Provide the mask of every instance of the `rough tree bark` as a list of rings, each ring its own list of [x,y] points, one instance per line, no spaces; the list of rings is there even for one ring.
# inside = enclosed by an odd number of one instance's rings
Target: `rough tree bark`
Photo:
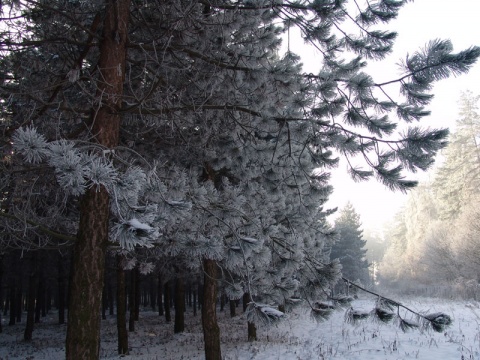
[[[100,344],[100,314],[101,298],[104,278],[105,254],[108,239],[109,203],[110,198],[106,189],[102,186],[89,188],[82,197],[80,207],[80,220],[74,252],[72,281],[68,317],[66,344],[66,360],[82,359],[86,360],[99,358]],[[92,111],[93,120],[92,133],[96,142],[107,148],[113,148],[118,145],[120,118],[118,111],[121,105],[121,100],[125,75],[126,50],[130,0],[106,0],[102,37],[99,47],[99,58],[98,67],[99,73],[97,85],[97,105],[98,111]]]
[[[216,311],[217,289],[217,265],[215,261],[210,259],[203,259],[204,281],[203,291],[202,312],[202,322],[205,347],[205,360],[221,360],[220,331],[217,321]]]

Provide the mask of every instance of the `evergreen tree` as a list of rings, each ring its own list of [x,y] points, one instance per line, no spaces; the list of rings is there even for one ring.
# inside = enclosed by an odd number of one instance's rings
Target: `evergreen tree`
[[[435,182],[433,185],[439,199],[439,209],[441,218],[445,220],[453,220],[459,215],[464,204],[468,203],[471,198],[479,194],[480,178],[480,150],[479,146],[480,126],[480,117],[478,113],[478,102],[480,97],[474,95],[470,92],[465,92],[460,99],[459,118],[456,123],[456,129],[450,138],[449,146],[444,150],[445,161],[437,171]]]
[[[251,297],[249,320],[271,322],[284,315],[261,302],[284,303],[298,295],[308,298],[323,292],[338,276],[338,266],[329,263],[326,248],[332,235],[322,207],[330,191],[328,170],[337,163],[336,153],[349,159],[359,155],[365,160],[366,168],[351,167],[351,175],[360,181],[374,176],[391,189],[408,190],[416,183],[404,178],[403,170],[428,169],[437,151],[445,146],[446,130],[411,127],[404,133],[395,133],[396,122],[387,115],[394,113],[407,124],[426,116],[432,83],[453,74],[466,72],[480,54],[476,46],[454,55],[450,41],[435,40],[405,60],[403,76],[382,85],[362,71],[368,60],[381,60],[391,49],[396,33],[374,30],[375,24],[395,18],[404,1],[379,1],[354,15],[347,12],[347,1],[179,1],[13,1],[19,15],[8,9],[10,2],[2,2],[7,30],[1,32],[0,43],[5,56],[0,61],[2,108],[6,120],[2,122],[4,162],[11,197],[17,201],[1,213],[9,235],[41,231],[58,239],[74,239],[75,247],[66,350],[67,358],[96,359],[99,355],[99,315],[106,249],[111,246],[135,263],[143,252],[160,261],[179,259],[188,270],[204,273],[204,327],[207,359],[221,359],[219,331],[215,319],[217,280],[228,282],[231,299],[246,291]],[[318,74],[304,74],[296,54],[278,55],[282,35],[291,26],[299,27],[305,40],[323,52]],[[396,101],[387,94],[389,83],[400,83],[403,99]],[[360,33],[356,35],[340,31],[343,20],[353,23]]]
[[[365,249],[366,242],[363,238],[363,231],[361,227],[360,215],[355,210],[351,203],[347,203],[344,208],[340,210],[340,216],[336,219],[334,228],[338,235],[338,239],[331,248],[331,258],[339,259],[342,269],[343,276],[353,281],[359,281],[365,285],[370,283],[368,268],[369,264],[366,258],[367,249]]]

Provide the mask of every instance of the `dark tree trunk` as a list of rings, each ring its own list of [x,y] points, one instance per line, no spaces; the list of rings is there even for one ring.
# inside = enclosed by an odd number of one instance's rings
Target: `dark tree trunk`
[[[252,322],[247,322],[248,326],[248,341],[256,341],[257,339],[256,327],[254,323]]]
[[[139,320],[139,316],[141,299],[140,275],[139,267],[138,266],[134,268],[135,286],[135,293],[134,291],[135,298],[134,302],[135,306],[134,311],[134,320],[137,321]]]
[[[249,302],[250,297],[248,293],[244,293],[244,294],[242,298],[243,312],[245,312],[247,308]]]
[[[103,186],[89,188],[82,197],[80,204],[80,220],[74,252],[72,281],[69,303],[66,344],[66,360],[80,359],[85,360],[95,360],[99,358],[100,344],[100,317],[101,295],[104,279],[106,246],[108,241],[108,227],[110,212],[109,206],[110,198],[108,192]],[[113,148],[118,145],[120,122],[120,116],[117,110],[121,107],[125,72],[127,33],[130,9],[130,0],[105,0],[106,5],[103,17],[103,27],[102,36],[99,46],[99,55],[98,68],[100,73],[97,84],[97,99],[98,109],[92,110],[93,124],[91,131],[95,139],[102,147]],[[101,17],[95,17],[95,21]]]
[[[248,341],[255,341],[257,340],[256,327],[254,323],[252,322],[247,322],[248,337]],[[251,293],[244,293],[243,298],[243,307],[244,311],[245,311],[248,305],[252,300],[250,294]]]
[[[152,311],[155,311],[156,309],[156,293],[155,281],[153,276],[152,274],[149,278],[149,293],[150,303]]]
[[[59,324],[64,324],[65,322],[65,283],[64,264],[64,260],[60,255],[58,258],[58,315],[58,320]]]
[[[120,255],[117,255],[117,294],[116,298],[117,306],[117,324],[118,346],[118,355],[126,355],[129,353],[128,344],[128,334],[126,324],[127,321],[126,316],[126,290],[125,271],[122,266],[122,259]]]
[[[107,297],[106,284],[104,284],[102,291],[102,303],[101,314],[102,320],[106,320],[107,299]]]
[[[40,317],[43,317],[47,314],[43,315],[46,311],[46,294],[45,279],[43,269],[43,262],[41,258],[40,261],[40,265],[38,282],[36,299],[37,299],[35,306],[35,323],[39,323],[40,321]]]
[[[28,341],[32,340],[33,330],[34,330],[35,308],[35,303],[36,297],[35,299],[36,281],[36,274],[32,273],[29,277],[29,281],[27,295],[27,318],[26,325],[24,333],[24,341]]]
[[[3,281],[3,255],[0,254],[0,310],[5,310],[3,307],[4,301]],[[2,322],[1,311],[0,312],[0,333],[4,332],[3,331]],[[6,304],[5,307],[6,309]]]
[[[169,280],[166,284],[165,282],[164,291],[164,302],[165,318],[166,322],[170,322],[171,320],[171,309],[170,305],[171,293],[171,289],[170,282]]]
[[[46,280],[44,276],[42,274],[43,285],[44,289],[43,287],[44,296],[42,302],[41,311],[41,315],[42,317],[46,317],[47,313],[51,310],[52,298],[52,291],[51,286],[46,287]]]
[[[193,291],[193,315],[196,316],[197,314],[197,293],[194,289]]]
[[[226,298],[224,294],[223,293],[220,297],[220,311],[222,312],[224,311],[225,301],[226,303]]]
[[[158,310],[159,316],[163,316],[164,314],[163,299],[163,284],[161,275],[158,275],[157,290],[157,296]]]
[[[20,279],[19,287],[16,288],[15,303],[14,305],[16,309],[15,311],[16,315],[16,322],[19,323],[21,322],[23,310],[24,310],[23,297],[23,289],[22,282]]]
[[[5,305],[3,311],[3,315],[6,316],[7,316],[10,306],[10,295],[9,297],[10,292],[7,293],[9,294],[5,293]],[[7,289],[9,292],[8,288]]]
[[[184,331],[185,327],[184,317],[185,315],[185,293],[184,280],[181,276],[176,278],[175,287],[175,293],[174,297],[175,305],[175,314],[174,333],[180,333]]]
[[[236,315],[236,301],[234,300],[229,300],[230,311],[230,315],[231,317],[235,317]]]
[[[111,283],[109,283],[109,285],[107,289],[108,297],[108,301],[109,315],[113,316],[114,314],[114,303],[113,288]]]
[[[202,321],[205,349],[205,360],[221,360],[220,331],[217,321],[216,311],[217,289],[217,265],[215,261],[210,259],[204,259],[203,261],[204,279],[202,309]]]
[[[135,302],[136,298],[135,294],[136,286],[136,280],[135,271],[133,268],[130,272],[130,278],[129,299],[129,331],[133,332],[134,330],[135,332],[135,312],[136,306]]]
[[[15,325],[16,321],[16,300],[15,302],[16,296],[16,288],[12,283],[9,288],[9,304],[10,310],[9,325]]]

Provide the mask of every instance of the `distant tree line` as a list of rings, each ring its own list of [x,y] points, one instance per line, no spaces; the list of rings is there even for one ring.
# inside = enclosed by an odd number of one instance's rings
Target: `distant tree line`
[[[480,274],[479,260],[480,250],[480,234],[478,225],[480,192],[480,116],[478,112],[479,96],[468,91],[461,95],[459,106],[459,116],[447,147],[442,153],[442,162],[435,170],[431,180],[422,183],[409,194],[407,203],[402,211],[398,213],[386,237],[390,245],[387,251],[380,271],[383,283],[402,288],[425,288],[452,296],[459,295],[478,298]]]

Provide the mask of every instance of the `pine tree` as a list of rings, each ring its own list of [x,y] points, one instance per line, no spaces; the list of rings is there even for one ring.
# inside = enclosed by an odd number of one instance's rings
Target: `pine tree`
[[[14,148],[5,147],[5,155],[12,158],[6,169],[21,211],[12,214],[15,204],[2,214],[6,228],[17,234],[20,225],[33,226],[58,239],[75,239],[74,275],[67,335],[67,357],[97,358],[99,350],[99,310],[107,245],[136,262],[142,256],[164,260],[180,259],[187,270],[205,273],[205,311],[215,310],[217,280],[227,282],[232,300],[247,291],[252,297],[248,319],[270,323],[284,315],[260,301],[284,303],[299,296],[309,299],[321,293],[339,277],[337,263],[329,263],[327,249],[332,233],[324,218],[329,212],[321,208],[331,190],[328,170],[337,163],[337,154],[346,158],[363,157],[366,167],[351,166],[351,175],[360,181],[374,176],[391,189],[408,190],[416,183],[404,178],[403,170],[427,170],[438,150],[445,146],[446,130],[412,127],[402,134],[395,134],[396,121],[388,117],[391,112],[407,123],[426,117],[432,82],[467,71],[480,54],[476,46],[454,55],[450,41],[436,40],[406,59],[403,76],[391,82],[400,83],[403,99],[382,98],[390,83],[379,84],[363,71],[366,60],[381,60],[391,49],[396,33],[371,30],[370,26],[395,18],[404,1],[378,1],[353,17],[347,12],[346,1],[308,2],[236,1],[84,1],[14,2],[22,16],[4,17],[9,26],[0,39],[5,55],[0,64],[5,80],[1,85],[2,107],[9,120],[2,123],[4,144],[14,143]],[[281,36],[291,26],[299,27],[305,40],[322,51],[321,67],[317,74],[304,74],[296,54],[279,55]],[[221,359],[219,335],[213,311],[204,316],[213,322],[204,323],[207,359]],[[345,20],[356,25],[361,35],[351,35],[335,30]],[[23,226],[21,233],[34,230]]]
[[[351,203],[347,203],[340,211],[340,216],[336,219],[334,228],[338,235],[338,239],[333,245],[331,249],[331,258],[339,260],[342,267],[342,275],[347,278],[353,281],[360,281],[361,284],[368,285],[370,282],[368,270],[369,263],[366,259],[367,248],[365,250],[366,241],[363,237],[363,231],[361,227],[360,215],[355,210]]]

